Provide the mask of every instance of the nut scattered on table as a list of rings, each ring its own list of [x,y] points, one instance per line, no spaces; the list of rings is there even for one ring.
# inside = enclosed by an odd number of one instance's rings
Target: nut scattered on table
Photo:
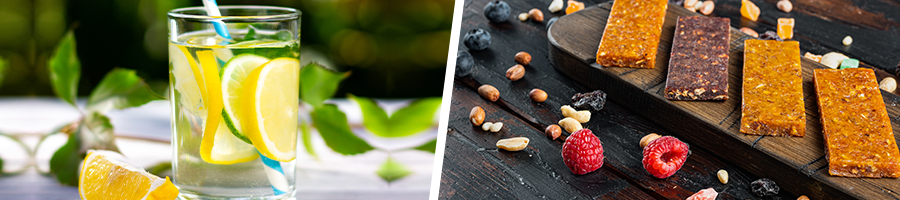
[[[641,138],[639,145],[640,143],[641,148],[643,148],[649,144],[652,141],[661,137],[660,135],[653,133],[652,133],[645,136]]]
[[[503,149],[509,151],[519,151],[524,149],[528,144],[530,140],[526,137],[514,137],[512,138],[502,139],[497,142],[496,145],[498,148]]]
[[[777,8],[782,11],[786,12],[790,12],[792,9],[792,3],[788,0],[780,0],[776,5]]]
[[[801,196],[796,199],[798,200],[810,200],[807,196],[803,195],[801,195]]]
[[[486,99],[492,102],[497,101],[499,98],[499,92],[495,87],[486,84],[481,86],[477,89],[479,94]]]
[[[561,128],[557,125],[550,125],[545,128],[545,134],[549,137],[555,140],[556,139],[561,135]]]
[[[544,102],[547,98],[548,97],[546,92],[540,89],[534,88],[536,89],[531,90],[529,94],[530,99],[536,102],[541,103],[539,102]]]
[[[722,184],[727,184],[729,176],[727,172],[723,169],[721,169],[717,171],[717,176],[718,178]]]
[[[890,77],[885,77],[879,84],[879,88],[888,92],[892,93],[896,90],[897,86],[896,80],[894,78]]]
[[[495,133],[500,131],[503,125],[503,123],[501,122],[496,122],[495,124],[494,122],[490,128],[490,131]]]
[[[554,13],[559,11],[563,9],[564,4],[563,0],[553,0],[549,6],[548,9],[551,13]]]
[[[543,22],[544,17],[542,11],[536,8],[532,8],[534,9],[529,10],[528,15],[530,18],[536,22]]]
[[[693,11],[695,12],[700,11],[704,4],[704,1],[697,1],[693,6]]]
[[[831,52],[824,54],[819,62],[833,69],[837,69],[841,61],[850,58],[845,55],[840,53],[835,52]]]
[[[711,1],[705,1],[702,6],[701,6],[699,11],[704,15],[710,15],[714,9],[715,6],[713,1],[709,0]]]
[[[484,122],[482,126],[482,129],[485,131],[489,131],[491,127],[494,124],[491,122]]]
[[[822,56],[823,55],[818,55],[810,53],[811,52],[806,52],[804,55],[804,57],[812,60],[817,62],[821,62]]]
[[[846,46],[850,46],[848,45],[852,44],[853,40],[851,36],[847,36],[842,40],[842,44]]]
[[[518,15],[518,19],[520,19],[520,21],[524,21],[528,20],[529,16],[527,13],[521,13]]]
[[[562,105],[560,109],[563,116],[566,117],[570,117],[574,115],[578,111],[568,105]]]
[[[519,80],[524,76],[525,72],[525,70],[523,66],[519,64],[516,64],[516,65],[510,68],[506,71],[506,77],[510,80],[515,81]]]
[[[758,32],[750,28],[746,27],[742,27],[741,29],[740,27],[740,31],[748,35],[758,38],[759,36]]]
[[[585,110],[579,111],[578,111],[571,107],[567,105],[565,105],[561,107],[561,111],[564,117],[572,118],[579,122],[580,123],[587,123],[590,119],[591,115],[590,111]]]
[[[523,51],[516,53],[516,54],[514,58],[515,62],[516,62],[522,65],[529,65],[532,59],[531,55],[528,53]]]
[[[485,113],[483,109],[480,106],[476,106],[471,109],[469,117],[470,117],[470,121],[474,126],[478,126],[482,124],[485,118]]]
[[[683,3],[683,7],[691,11],[697,11],[694,9],[694,5],[699,1],[697,0],[685,0]]]
[[[566,130],[567,132],[572,133],[581,129],[583,129],[582,125],[576,120],[572,118],[568,117],[566,117],[558,122],[559,126]]]

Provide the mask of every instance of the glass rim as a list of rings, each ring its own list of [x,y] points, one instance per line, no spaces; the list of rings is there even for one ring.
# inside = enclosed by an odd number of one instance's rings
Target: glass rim
[[[172,18],[199,20],[205,21],[214,20],[245,20],[249,19],[258,20],[273,20],[298,19],[301,14],[299,10],[293,8],[276,6],[267,6],[245,5],[227,5],[217,7],[221,10],[231,9],[260,10],[275,10],[289,12],[284,14],[266,15],[242,16],[214,16],[191,14],[183,13],[189,11],[206,11],[205,7],[200,6],[177,8],[169,11],[167,15]]]

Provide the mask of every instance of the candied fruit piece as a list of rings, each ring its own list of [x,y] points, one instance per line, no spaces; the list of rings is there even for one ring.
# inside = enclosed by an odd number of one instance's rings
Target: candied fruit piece
[[[777,35],[781,38],[785,40],[791,39],[793,35],[793,28],[795,24],[795,22],[793,18],[778,18],[777,33]]]
[[[572,0],[570,0],[567,2],[568,6],[566,8],[566,14],[570,14],[584,9],[584,3]]]
[[[741,15],[744,17],[753,21],[757,21],[758,17],[760,14],[760,9],[752,2],[748,0],[742,0],[741,11]]]

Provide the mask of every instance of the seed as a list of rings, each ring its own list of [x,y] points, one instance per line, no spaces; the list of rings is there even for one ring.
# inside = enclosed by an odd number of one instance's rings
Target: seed
[[[522,65],[529,65],[532,59],[531,55],[529,53],[522,51],[523,52],[519,52],[515,55],[514,60],[518,63]]]
[[[489,131],[491,127],[494,124],[491,122],[484,122],[483,126],[482,124],[482,129],[485,131]]]
[[[536,22],[543,22],[544,17],[542,11],[536,8],[532,8],[528,13],[529,17]]]
[[[747,34],[748,35],[758,38],[759,36],[759,34],[754,30],[750,28],[745,27],[741,27],[743,28],[740,28],[740,31]]]
[[[851,36],[847,36],[842,40],[842,44],[846,46],[850,46],[848,45],[852,44],[853,40]]]
[[[709,0],[711,1],[705,1],[700,9],[700,12],[705,15],[710,15],[714,9],[715,6],[713,1]]]
[[[475,107],[471,109],[470,114],[470,119],[471,123],[475,126],[478,126],[482,124],[485,118],[485,113],[483,109],[479,106],[475,106]]]
[[[643,148],[649,144],[652,141],[661,137],[660,135],[653,133],[652,133],[645,136],[641,139],[639,143],[641,147],[642,148]]]
[[[721,169],[717,171],[717,176],[721,183],[723,184],[727,184],[729,176],[728,175],[727,171],[723,170],[725,169]]]
[[[879,88],[888,92],[892,93],[896,90],[897,86],[896,80],[895,79],[890,77],[885,77],[879,84]]]
[[[581,129],[583,129],[582,125],[576,120],[572,118],[568,117],[566,117],[558,122],[559,126],[560,126],[566,130],[567,132],[572,133]]]
[[[520,13],[518,16],[518,18],[521,20],[519,21],[524,21],[528,20],[529,15],[526,13]]]
[[[506,76],[509,80],[516,81],[520,79],[524,76],[525,72],[525,70],[523,66],[519,64],[516,65],[508,69],[506,73]]]
[[[479,94],[484,98],[492,102],[497,101],[499,98],[499,92],[495,87],[486,84],[481,86],[477,89]]]
[[[530,140],[528,138],[524,137],[514,137],[512,138],[502,139],[497,142],[496,145],[498,148],[503,149],[509,151],[519,151],[524,149],[528,144]]]
[[[503,123],[501,122],[495,122],[497,123],[493,123],[490,128],[490,131],[495,133],[500,131],[503,125]]]
[[[549,137],[555,140],[556,139],[561,135],[561,128],[557,125],[549,125],[545,130],[545,134]]]
[[[540,102],[544,102],[547,98],[547,93],[544,91],[540,89],[534,88],[536,89],[531,90],[529,94],[529,97],[534,101],[540,103]]]
[[[786,0],[780,0],[776,5],[777,8],[782,11],[786,12],[790,12],[792,9],[792,4],[790,1]]]

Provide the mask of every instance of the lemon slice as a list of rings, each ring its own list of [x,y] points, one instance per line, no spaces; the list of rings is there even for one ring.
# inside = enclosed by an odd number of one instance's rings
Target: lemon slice
[[[208,111],[206,117],[203,135],[201,139],[200,154],[202,159],[207,162],[212,163],[216,162],[211,157],[211,152],[215,142],[215,138],[220,121],[222,117],[223,108],[221,86],[218,74],[218,64],[212,51],[208,50],[196,51],[196,54],[203,71],[203,79],[206,85],[206,92],[207,94],[204,102]]]
[[[237,103],[243,89],[242,84],[251,72],[269,61],[269,59],[264,57],[252,54],[241,54],[230,59],[222,70],[221,75],[222,82],[221,89],[223,96],[223,100],[224,110],[222,114],[225,123],[232,134],[248,144],[252,142],[242,133],[241,118],[237,110],[242,107]]]
[[[225,124],[226,123],[219,123],[217,131],[214,137],[214,143],[210,152],[210,158],[207,162],[215,164],[227,165],[251,161],[259,157],[259,155],[255,147],[241,140],[233,135]]]
[[[109,158],[96,151],[89,151],[84,161],[79,179],[79,186],[78,188],[81,199],[87,200],[100,199],[127,199],[168,200],[175,199],[178,194],[178,190],[167,177],[165,179],[158,177],[143,170]]]
[[[202,100],[206,98],[205,84],[195,61],[187,49],[183,46],[173,44],[169,43],[169,53],[170,65],[172,65],[172,74],[174,81],[174,90],[180,94],[180,99],[181,107],[186,110],[192,115],[205,117],[207,113]]]
[[[244,88],[239,101],[242,107],[241,111],[243,119],[244,132],[258,150],[267,157],[277,161],[286,162],[295,159],[298,130],[299,80],[299,60],[292,58],[276,58],[252,71],[243,84]]]

